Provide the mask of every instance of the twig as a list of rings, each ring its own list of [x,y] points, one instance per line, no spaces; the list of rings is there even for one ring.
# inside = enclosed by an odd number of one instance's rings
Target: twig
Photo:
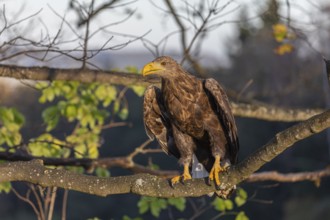
[[[54,208],[55,204],[55,200],[57,192],[57,187],[52,187],[51,190],[51,196],[48,215],[48,220],[51,220],[53,217]]]
[[[69,190],[65,189],[64,191],[62,203],[62,211],[61,220],[66,220],[67,207],[68,197]]]
[[[21,200],[29,204],[33,209],[38,219],[39,220],[44,220],[44,217],[43,219],[41,214],[33,203],[29,198],[24,197],[20,194],[12,187],[11,191],[12,189],[12,191],[16,196],[17,197]],[[40,211],[42,211],[41,209]]]

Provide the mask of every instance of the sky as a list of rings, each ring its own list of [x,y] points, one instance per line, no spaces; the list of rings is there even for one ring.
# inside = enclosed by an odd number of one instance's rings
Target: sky
[[[8,18],[19,20],[20,19],[40,11],[35,19],[33,31],[28,34],[37,36],[44,34],[46,25],[50,35],[54,36],[61,24],[61,17],[65,17],[68,22],[73,24],[77,21],[74,13],[68,9],[69,0],[0,0],[3,9],[5,8]],[[236,23],[230,22],[237,20],[238,12],[244,8],[247,10],[252,23],[257,26],[261,24],[255,17],[263,9],[265,1],[251,0],[232,0],[230,4],[222,12],[223,16],[219,20],[225,23],[212,31],[206,38],[201,48],[201,57],[212,58],[224,65],[228,62],[227,51],[229,48],[226,44],[229,40],[234,38],[236,34],[235,29]],[[128,35],[140,36],[149,33],[144,37],[156,44],[166,35],[178,29],[172,18],[166,17],[162,11],[156,7],[148,0],[140,0],[136,1],[126,0],[123,2],[134,2],[127,6],[132,10],[136,10],[135,14],[128,20],[118,25],[111,26],[111,31]],[[295,1],[291,0],[290,3],[291,8],[290,15],[294,19],[298,19],[302,24],[311,22],[313,11],[324,1],[320,0],[316,1],[307,0]],[[95,30],[104,25],[117,22],[122,20],[128,15],[123,12],[125,8],[117,8],[110,12],[103,13],[96,17],[92,26]],[[103,32],[96,35],[90,42],[90,47],[99,48],[110,36],[114,36],[109,45],[114,45],[123,43],[132,38],[119,36]],[[142,51],[147,52],[147,50],[139,40],[122,49],[114,52],[119,53],[134,53],[138,51]],[[167,53],[181,50],[179,35],[174,35],[166,42]],[[287,16],[287,0],[281,0],[281,13]],[[184,1],[179,1],[174,1],[176,6],[185,6]],[[189,27],[190,32],[188,40],[193,36],[193,28]],[[220,8],[228,2],[220,0]],[[72,33],[68,29],[67,39],[71,38]],[[190,0],[189,3],[194,4],[198,0]],[[159,8],[164,8],[162,4],[158,4]],[[152,1],[155,3],[162,3],[162,1]],[[28,26],[26,21],[23,25]],[[212,0],[207,1],[212,3]],[[95,1],[100,3],[101,1]]]

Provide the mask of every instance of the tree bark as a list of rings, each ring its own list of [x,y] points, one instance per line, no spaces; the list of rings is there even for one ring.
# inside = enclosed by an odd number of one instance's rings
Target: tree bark
[[[167,197],[193,197],[205,195],[216,190],[212,182],[210,186],[206,184],[204,179],[195,179],[187,181],[183,184],[176,184],[173,189],[164,178],[148,174],[139,174],[128,176],[124,176],[104,178],[74,173],[63,169],[54,169],[46,168],[41,160],[33,160],[26,162],[8,162],[0,165],[0,181],[24,181],[40,185],[46,187],[54,186],[100,196],[105,196],[115,194],[133,193],[146,196]],[[265,145],[238,164],[230,168],[227,172],[223,172],[220,176],[221,180],[221,184],[220,188],[224,191],[230,190],[233,186],[245,180],[262,166],[273,159],[295,143],[312,135],[320,132],[330,127],[330,109],[305,121],[297,124],[279,133]]]

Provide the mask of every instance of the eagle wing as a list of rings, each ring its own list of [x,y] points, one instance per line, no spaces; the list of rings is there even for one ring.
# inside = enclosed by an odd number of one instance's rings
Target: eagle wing
[[[180,154],[174,142],[173,137],[173,133],[170,120],[169,119],[166,112],[162,96],[160,89],[154,86],[149,86],[146,90],[144,96],[143,111],[144,115],[143,120],[144,118],[144,124],[146,132],[150,139],[153,140],[155,136],[162,149],[166,154],[174,155],[175,157],[179,158]]]
[[[214,79],[210,78],[205,80],[204,81],[204,86],[206,93],[209,97],[210,101],[214,108],[223,127],[229,147],[230,159],[231,163],[236,163],[239,148],[239,144],[237,132],[237,128],[235,122],[233,114],[232,114],[228,98],[225,92],[218,82]]]

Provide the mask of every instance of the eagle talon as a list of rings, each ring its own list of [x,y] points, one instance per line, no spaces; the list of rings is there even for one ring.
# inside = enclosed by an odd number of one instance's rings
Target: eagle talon
[[[192,179],[192,178],[189,172],[189,164],[185,164],[184,167],[184,171],[182,175],[173,177],[170,181],[171,188],[172,186],[173,188],[175,184],[179,182],[182,182],[180,183],[184,184],[184,181],[191,179]]]
[[[221,183],[220,180],[219,175],[220,173],[225,171],[227,169],[222,168],[220,164],[220,156],[216,155],[218,156],[215,156],[215,161],[213,166],[210,172],[209,177],[209,183],[214,180],[216,189],[219,190],[220,188]]]

